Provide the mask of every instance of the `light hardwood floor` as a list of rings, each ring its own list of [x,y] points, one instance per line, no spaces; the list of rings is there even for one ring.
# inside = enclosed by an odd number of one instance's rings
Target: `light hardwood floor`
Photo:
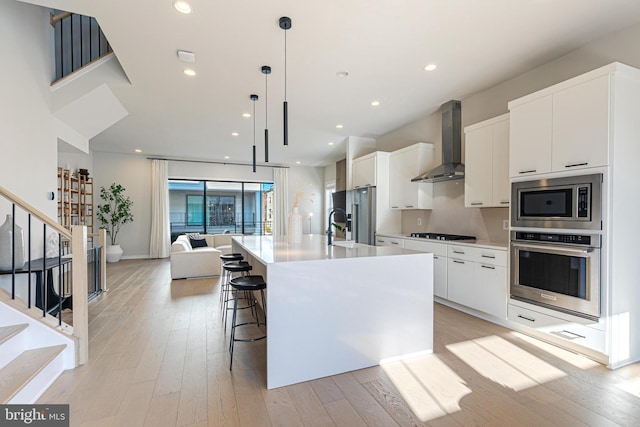
[[[90,303],[90,363],[63,374],[42,397],[38,403],[70,403],[71,426],[418,426],[422,425],[463,426],[475,425],[496,426],[625,426],[640,425],[640,364],[613,371],[582,357],[437,304],[435,308],[435,349],[433,355],[384,365],[272,390],[266,390],[266,341],[237,344],[233,371],[229,372],[228,340],[221,325],[217,278],[171,281],[167,260],[126,260],[108,266],[109,291]]]

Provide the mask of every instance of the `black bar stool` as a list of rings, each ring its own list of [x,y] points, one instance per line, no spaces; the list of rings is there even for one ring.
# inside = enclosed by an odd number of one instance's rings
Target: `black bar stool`
[[[261,294],[261,299],[263,308],[264,318],[263,325],[266,325],[266,304],[264,294],[264,289],[266,289],[266,283],[261,275],[248,275],[234,278],[230,281],[230,285],[235,291],[230,343],[230,371],[232,370],[234,346],[235,342],[255,342],[266,338],[266,334],[256,338],[237,339],[235,335],[236,328],[241,326],[252,325],[260,326],[259,315],[256,314],[256,321],[250,321],[237,324],[238,297],[240,292],[247,292],[253,295],[253,292],[259,290]]]
[[[221,306],[223,302],[223,297],[225,293],[229,286],[228,283],[231,278],[231,274],[230,271],[223,268],[222,275],[220,283],[221,283],[220,300]],[[220,258],[223,265],[228,262],[243,261],[243,255],[240,253],[231,253],[227,254],[221,254]]]
[[[222,265],[224,270],[225,270],[228,281],[223,286],[221,292],[223,293],[222,302],[222,315],[224,319],[224,329],[226,332],[227,316],[227,312],[231,309],[229,306],[229,302],[235,299],[228,296],[231,291],[230,281],[231,283],[233,273],[241,273],[243,278],[246,274],[246,273],[252,270],[252,266],[246,261],[238,261],[234,262],[228,262]],[[253,308],[253,302],[251,298],[247,293],[243,298],[247,300],[248,304],[247,306],[242,308]]]

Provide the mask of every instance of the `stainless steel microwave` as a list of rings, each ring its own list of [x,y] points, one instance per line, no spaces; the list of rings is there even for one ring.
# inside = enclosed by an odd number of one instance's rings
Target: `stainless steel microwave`
[[[601,193],[603,178],[602,174],[587,175],[557,178],[541,179],[533,181],[512,182],[512,200],[511,223],[512,227],[525,227],[546,228],[602,230],[601,211]]]

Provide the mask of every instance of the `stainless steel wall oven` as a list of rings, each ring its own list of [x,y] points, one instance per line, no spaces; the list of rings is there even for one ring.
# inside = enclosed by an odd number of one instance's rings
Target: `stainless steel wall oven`
[[[569,234],[559,233],[553,232],[545,233],[522,231],[512,231],[511,236],[511,298],[514,298],[594,320],[600,317],[600,258],[601,238],[600,234]]]

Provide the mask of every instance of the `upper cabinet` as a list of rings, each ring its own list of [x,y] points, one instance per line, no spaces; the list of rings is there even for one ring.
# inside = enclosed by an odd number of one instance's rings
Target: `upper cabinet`
[[[508,207],[510,198],[509,175],[509,114],[500,116],[465,128],[465,207]]]
[[[389,153],[375,152],[370,154],[354,159],[352,163],[352,188],[358,188],[372,186],[377,186],[377,165],[378,159],[382,154],[387,155]]]
[[[510,173],[511,177],[605,166],[609,164],[610,108],[611,104],[610,87],[611,74],[579,77],[509,103],[510,115]]]
[[[411,182],[411,179],[428,169],[434,166],[435,157],[433,144],[421,142],[399,150],[392,152],[389,159],[390,178],[389,182],[390,186],[390,195],[389,200],[391,209],[395,210],[428,209],[432,209],[432,183],[425,183]]]

